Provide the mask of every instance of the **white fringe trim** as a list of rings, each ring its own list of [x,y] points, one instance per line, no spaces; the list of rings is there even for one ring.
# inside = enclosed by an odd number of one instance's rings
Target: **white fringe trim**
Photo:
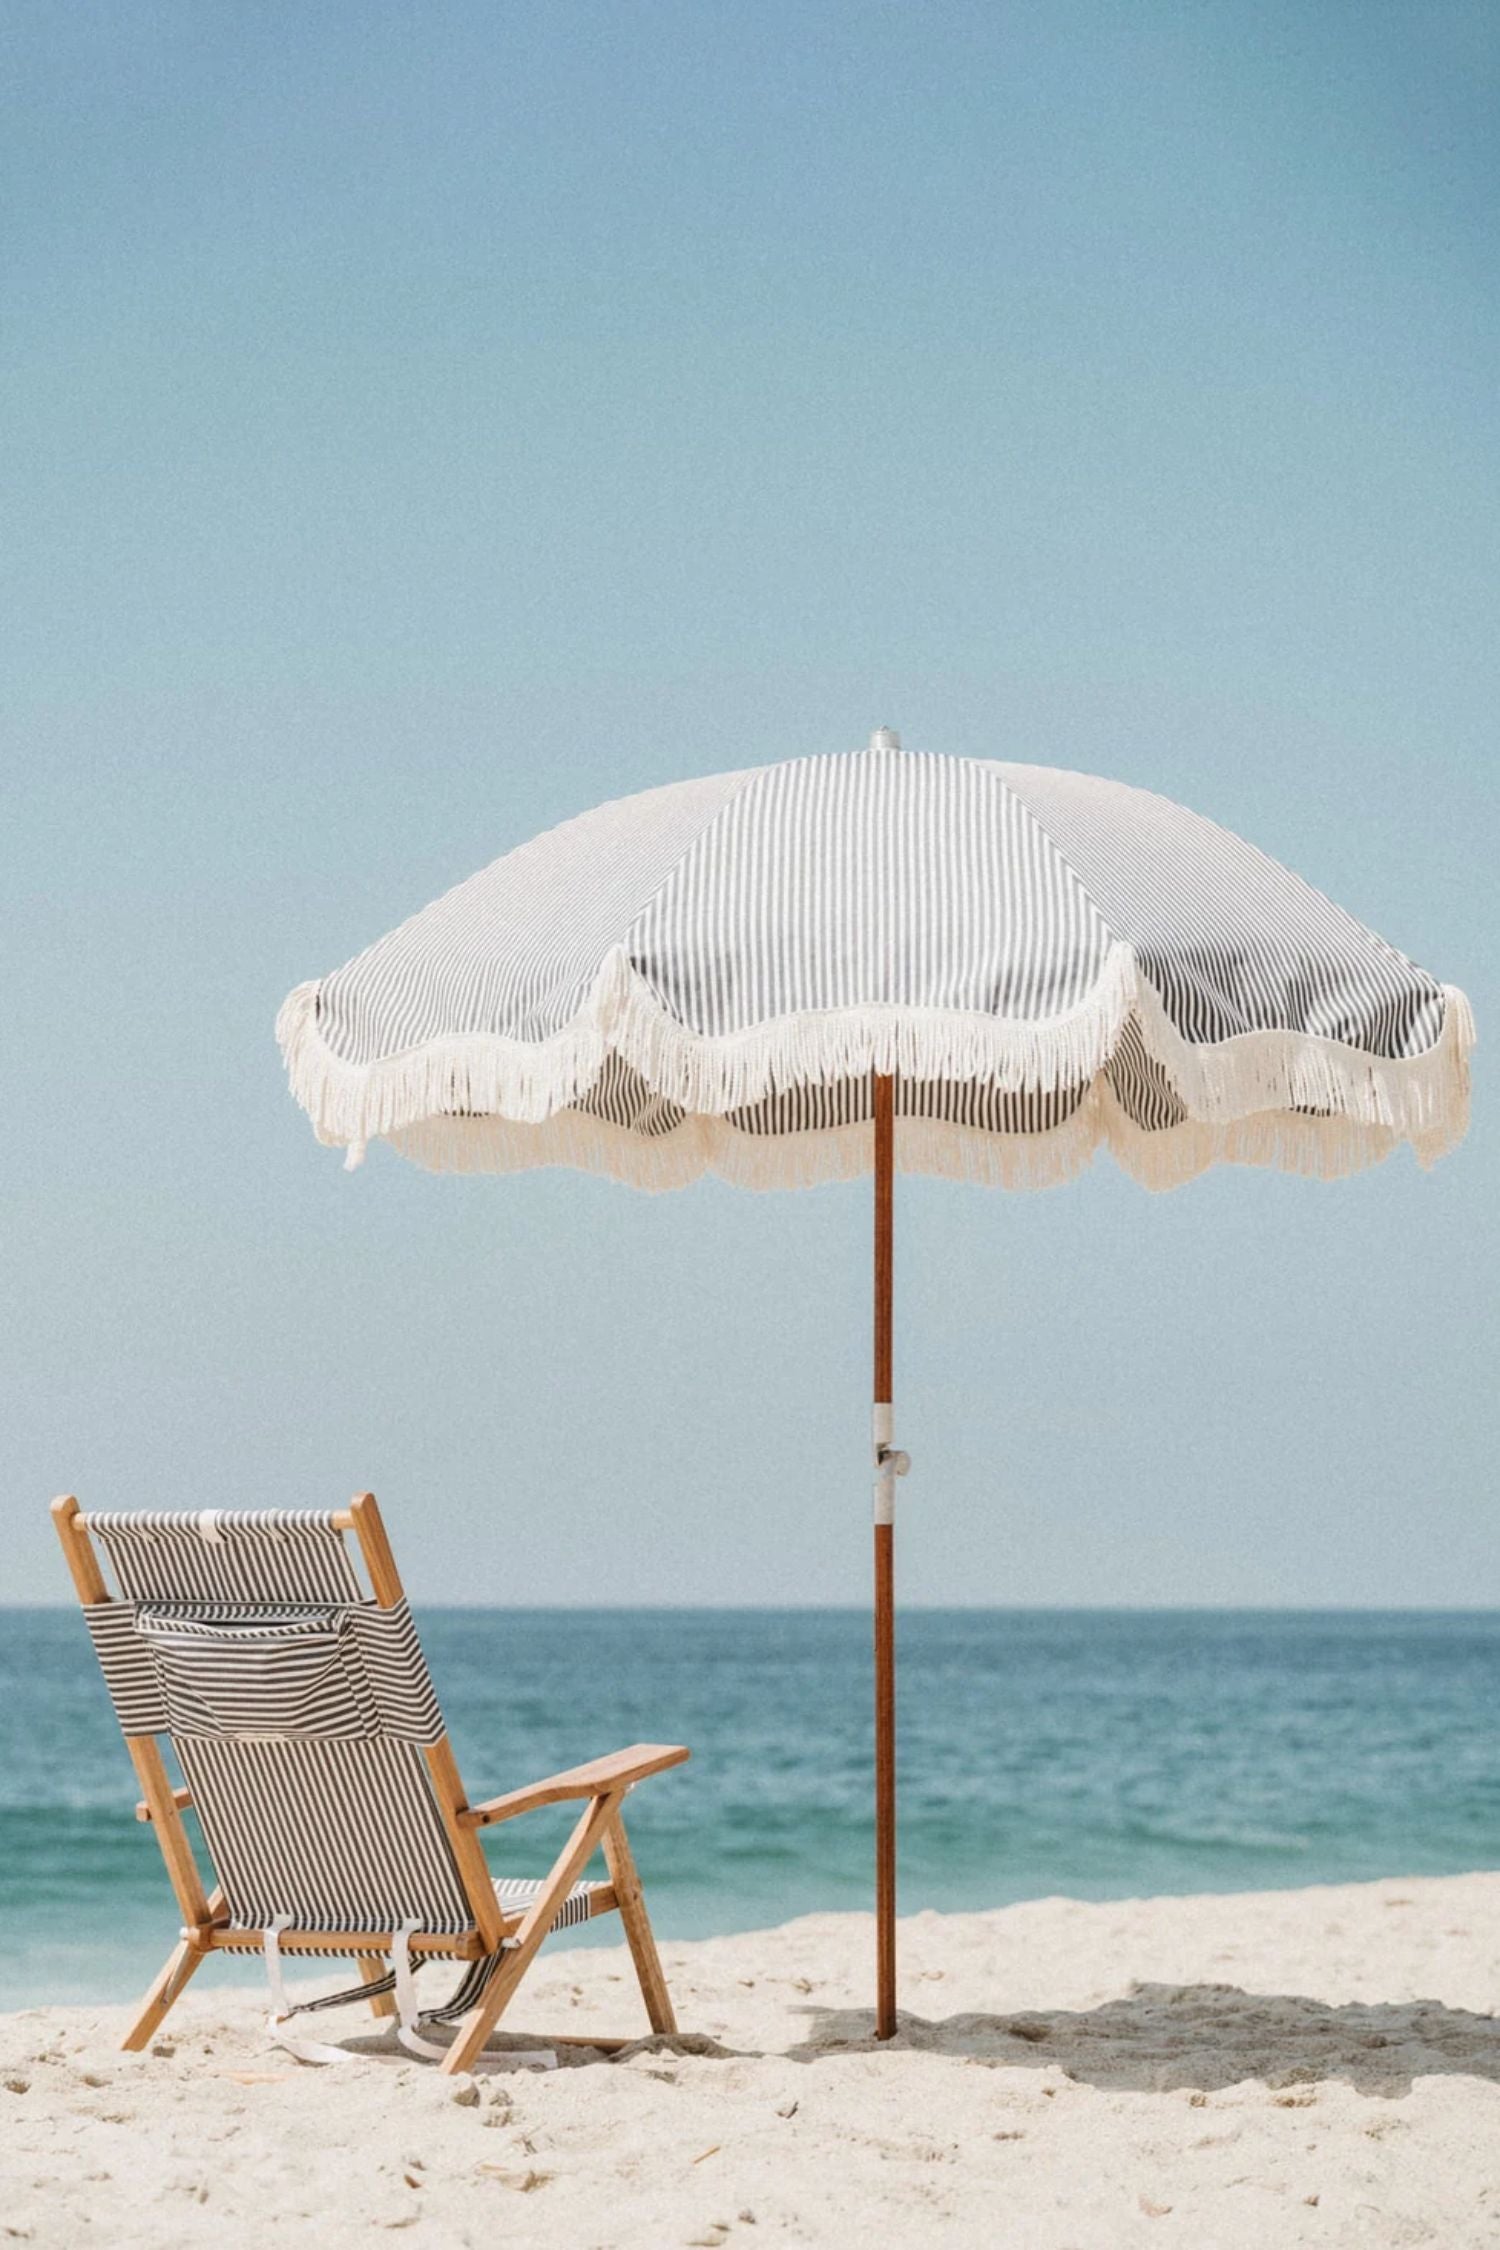
[[[1318,1110],[1384,1128],[1399,1138],[1419,1144],[1457,1129],[1443,1144],[1450,1147],[1466,1128],[1469,1087],[1468,1059],[1476,1040],[1468,998],[1455,987],[1444,987],[1444,1023],[1438,1041],[1422,1054],[1407,1059],[1385,1059],[1310,1032],[1256,1031],[1217,1044],[1198,1046],[1184,1039],[1168,1017],[1158,993],[1145,977],[1138,977],[1134,1003],[1146,1049],[1163,1068],[1192,1119],[1216,1125],[1272,1111]]]
[[[725,1039],[700,1039],[668,1015],[621,951],[606,959],[586,1006],[563,1032],[539,1044],[482,1036],[440,1042],[364,1066],[344,1062],[325,1045],[316,1023],[317,984],[302,984],[287,999],[276,1024],[293,1091],[325,1143],[350,1148],[353,1163],[377,1136],[432,1170],[499,1171],[568,1164],[651,1188],[676,1187],[709,1172],[754,1188],[805,1185],[863,1174],[872,1161],[868,1125],[762,1138],[735,1129],[725,1116],[786,1087],[886,1071],[910,1078],[990,1081],[1012,1093],[1088,1085],[1087,1097],[1063,1126],[1035,1135],[998,1135],[937,1121],[898,1120],[897,1157],[903,1169],[1012,1186],[1046,1186],[1076,1175],[1105,1144],[1128,1173],[1152,1187],[1171,1187],[1219,1162],[1252,1163],[1333,1178],[1378,1161],[1406,1141],[1426,1165],[1458,1143],[1467,1127],[1473,1020],[1465,995],[1447,986],[1442,1034],[1432,1048],[1409,1060],[1388,1060],[1313,1034],[1263,1030],[1201,1048],[1181,1038],[1127,945],[1112,946],[1089,997],[1069,1013],[1038,1022],[882,1006],[784,1018]],[[1102,1072],[1131,1017],[1189,1113],[1183,1125],[1148,1133],[1123,1115]],[[674,1132],[650,1140],[575,1111],[611,1051],[690,1115]]]
[[[1050,1092],[1091,1082],[1112,1054],[1135,1001],[1136,969],[1131,947],[1113,943],[1088,996],[1067,1013],[1037,1020],[879,1005],[780,1018],[724,1038],[702,1039],[671,1018],[621,954],[615,1011],[607,1022],[608,1043],[654,1089],[693,1113],[714,1118],[751,1105],[777,1090],[806,1084],[830,1084],[876,1072],[923,1080],[982,1080],[1008,1092]]]
[[[1193,1121],[1157,1132],[1144,1131],[1125,1116],[1107,1082],[1098,1083],[1067,1122],[1045,1134],[1001,1135],[936,1120],[897,1119],[896,1156],[900,1171],[989,1186],[1036,1189],[1064,1184],[1088,1168],[1103,1147],[1129,1176],[1153,1191],[1168,1191],[1223,1163],[1276,1169],[1329,1181],[1371,1168],[1402,1144],[1391,1130],[1346,1119],[1269,1113],[1216,1127]],[[761,1137],[741,1133],[721,1119],[689,1118],[676,1131],[650,1141],[591,1117],[570,1113],[538,1125],[514,1125],[500,1119],[434,1120],[390,1136],[397,1152],[434,1172],[502,1174],[544,1167],[572,1167],[656,1192],[680,1188],[708,1175],[754,1190],[803,1188],[859,1178],[872,1169],[872,1136],[868,1122],[791,1136]],[[1418,1146],[1423,1166],[1435,1159]]]
[[[1133,1004],[1136,975],[1132,950],[1112,945],[1090,994],[1072,1011],[1039,1021],[887,1006],[793,1015],[722,1038],[701,1038],[670,1016],[620,948],[605,959],[586,1004],[571,1024],[546,1042],[523,1042],[489,1034],[452,1038],[364,1065],[345,1062],[326,1045],[316,1023],[318,984],[297,986],[278,1015],[277,1032],[294,1095],[312,1118],[320,1139],[338,1146],[370,1140],[452,1110],[534,1124],[567,1109],[594,1084],[607,1052],[619,1054],[659,1093],[696,1114],[725,1115],[782,1088],[882,1071],[913,1077],[985,1078],[1012,1092],[1088,1083],[1109,1058]]]

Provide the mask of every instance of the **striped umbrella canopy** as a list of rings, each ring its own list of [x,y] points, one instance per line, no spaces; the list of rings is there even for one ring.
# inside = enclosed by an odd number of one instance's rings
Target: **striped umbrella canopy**
[[[1379,1161],[1405,1141],[1427,1165],[1464,1134],[1473,1028],[1468,1004],[1303,881],[1224,829],[1156,794],[1104,778],[990,759],[911,754],[883,727],[863,752],[808,756],[670,785],[598,807],[510,851],[332,973],[291,993],[277,1023],[291,1086],[322,1139],[359,1161],[373,1138],[431,1169],[499,1172],[566,1163],[652,1189],[682,1186],[707,1171],[754,1188],[804,1185],[874,1171],[878,2032],[894,2030],[893,1492],[906,1460],[894,1447],[891,1396],[892,1175],[897,1168],[1018,1187],[1066,1180],[1101,1147],[1147,1187],[1170,1188],[1225,1160],[1334,1178]]]

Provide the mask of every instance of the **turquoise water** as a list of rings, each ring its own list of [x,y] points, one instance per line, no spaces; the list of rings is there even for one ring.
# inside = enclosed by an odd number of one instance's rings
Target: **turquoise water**
[[[1500,1615],[1157,1613],[910,1612],[900,1620],[901,1908],[972,1909],[1057,1891],[1087,1897],[1277,1886],[1500,1866]],[[659,1930],[680,1937],[772,1924],[806,1911],[868,1907],[870,1892],[869,1619],[857,1612],[517,1612],[429,1610],[418,1619],[470,1789],[486,1795],[639,1738],[688,1741],[694,1763],[645,1784],[632,1801],[632,1831]],[[0,1611],[0,2004],[132,1996],[168,1948],[176,1919],[151,1833],[133,1822],[134,1780],[77,1612]],[[564,1809],[505,1829],[502,1871],[540,1871],[571,1817]]]

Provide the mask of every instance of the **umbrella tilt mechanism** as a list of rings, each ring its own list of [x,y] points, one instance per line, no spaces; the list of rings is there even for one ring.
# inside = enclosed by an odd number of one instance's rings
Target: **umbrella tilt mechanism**
[[[872,1415],[872,1438],[875,1473],[874,1484],[874,1520],[878,1523],[891,1523],[894,1519],[894,1479],[907,1476],[911,1466],[910,1454],[893,1445],[894,1406],[890,1401],[874,1404]]]

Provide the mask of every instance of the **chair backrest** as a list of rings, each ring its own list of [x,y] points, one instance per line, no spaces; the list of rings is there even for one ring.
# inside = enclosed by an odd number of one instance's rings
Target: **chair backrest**
[[[259,1930],[286,1919],[293,1931],[328,1934],[392,1932],[410,1921],[431,1935],[463,1936],[476,1929],[474,1841],[456,1830],[454,1794],[434,1786],[447,1752],[442,1717],[412,1621],[391,1565],[373,1597],[362,1590],[343,1533],[355,1519],[322,1512],[93,1514],[77,1520],[102,1547],[118,1584],[117,1599],[84,1599],[85,1616],[123,1732],[136,1754],[142,1737],[171,1739],[234,1930]],[[377,1517],[371,1527],[388,1559]]]

